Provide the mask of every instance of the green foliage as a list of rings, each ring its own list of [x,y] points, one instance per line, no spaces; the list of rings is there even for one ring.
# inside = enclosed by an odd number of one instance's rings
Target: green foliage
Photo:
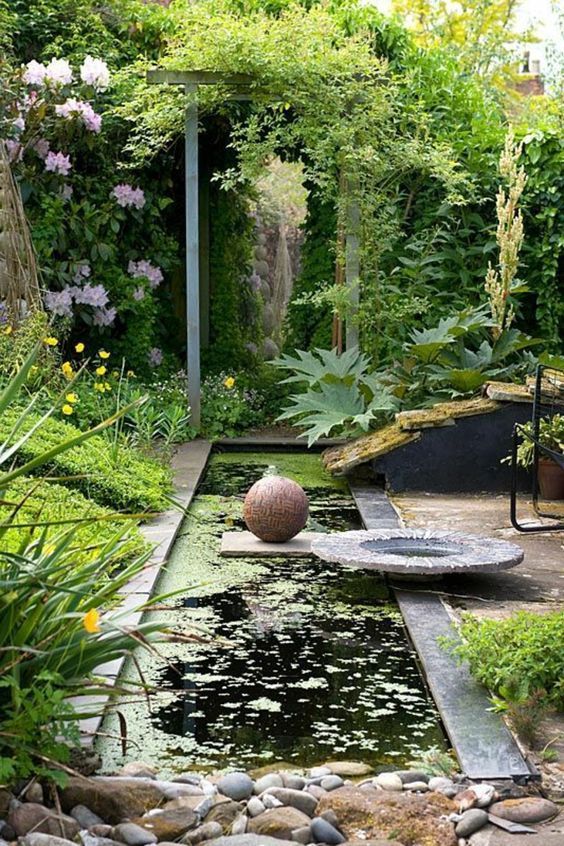
[[[69,701],[70,696],[105,694],[104,684],[91,678],[96,667],[132,651],[141,640],[157,630],[156,624],[142,624],[132,631],[123,626],[123,612],[107,612],[99,620],[99,611],[115,603],[122,588],[142,569],[145,559],[139,558],[116,573],[115,561],[123,556],[119,548],[122,541],[118,532],[87,560],[77,560],[75,529],[71,528],[46,542],[45,536],[14,553],[3,551],[0,561],[0,781],[4,784],[33,774],[61,779],[54,769],[57,762],[68,759],[67,742],[77,740],[76,713]],[[3,537],[10,528],[3,524],[0,533]]]
[[[564,707],[564,654],[561,646],[564,641],[564,613],[559,611],[545,614],[519,612],[504,620],[480,619],[468,614],[464,615],[460,631],[463,643],[450,647],[459,660],[468,662],[473,675],[495,695],[495,703],[502,708],[506,702],[522,703],[536,691],[545,690],[550,703],[557,708]]]
[[[539,425],[538,440],[540,444],[555,452],[564,453],[564,415],[556,414],[549,418],[540,418]],[[535,445],[532,439],[534,436],[534,427],[531,421],[519,427],[519,433],[521,437],[521,441],[517,449],[517,461],[519,465],[525,468],[532,466],[534,457]]]
[[[290,383],[307,384],[305,392],[288,397],[292,405],[279,416],[279,420],[291,419],[300,429],[306,428],[300,436],[308,438],[308,446],[320,438],[336,432],[351,434],[360,431],[365,431],[373,424],[398,408],[398,402],[386,388],[372,375],[368,372],[369,360],[354,347],[340,355],[335,351],[317,349],[313,353],[298,351],[296,359],[287,354],[272,362],[271,365],[293,372],[283,382]]]
[[[125,528],[129,528],[117,550],[118,556],[114,560],[114,565],[146,551],[147,546],[136,526],[129,519],[125,521],[112,511],[89,500],[79,492],[70,490],[63,485],[49,481],[23,477],[15,481],[4,490],[0,506],[0,520],[6,521],[14,508],[18,509],[17,514],[9,520],[2,537],[2,552],[16,553],[23,547],[29,546],[34,542],[52,544],[55,537],[71,525],[76,526],[73,538],[73,551],[78,563],[88,560]]]
[[[245,379],[237,374],[233,376],[221,371],[219,374],[209,376],[203,381],[202,388],[201,423],[202,434],[209,439],[213,440],[226,437],[234,437],[240,434],[245,430],[259,425],[265,421],[264,411],[260,395],[254,390],[245,387]]]
[[[166,506],[168,493],[170,489],[170,472],[154,460],[142,456],[135,450],[118,443],[113,449],[106,438],[101,435],[89,436],[87,445],[80,443],[70,448],[63,448],[69,441],[87,435],[68,423],[61,422],[50,417],[43,420],[38,414],[27,411],[22,418],[18,409],[11,409],[3,414],[0,420],[0,440],[10,444],[14,425],[19,422],[19,432],[25,441],[19,444],[15,457],[25,470],[26,465],[38,461],[44,454],[52,454],[39,465],[61,477],[69,477],[67,483],[81,490],[87,497],[113,508],[140,511],[147,509],[161,510]]]

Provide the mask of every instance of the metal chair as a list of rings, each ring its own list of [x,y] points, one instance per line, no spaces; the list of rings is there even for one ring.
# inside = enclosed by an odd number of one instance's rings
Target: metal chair
[[[532,435],[520,424],[514,425],[511,460],[512,473],[510,511],[511,523],[515,529],[521,532],[551,532],[564,530],[564,510],[559,513],[553,513],[541,510],[539,506],[539,485],[538,474],[539,458],[545,456],[564,469],[564,455],[543,445],[539,440],[541,419],[551,418],[556,414],[564,414],[564,370],[539,364],[536,371],[532,417]],[[538,517],[557,522],[526,524],[520,523],[517,516],[517,503],[518,471],[517,454],[519,443],[523,438],[533,443],[532,484],[532,505]]]

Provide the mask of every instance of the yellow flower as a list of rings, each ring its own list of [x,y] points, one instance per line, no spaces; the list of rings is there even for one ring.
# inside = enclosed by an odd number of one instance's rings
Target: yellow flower
[[[4,330],[4,334],[6,335],[10,335],[12,333],[13,329],[14,328],[10,325],[7,325]]]
[[[85,344],[82,342],[78,342],[75,346],[75,350],[77,353],[81,353],[83,352],[85,348]]]
[[[72,366],[70,362],[67,361],[62,364],[61,369],[65,377],[69,380],[73,378],[74,372]]]
[[[95,382],[94,385],[95,390],[102,393],[106,390],[105,389],[104,383],[99,382]]]
[[[68,415],[66,416],[73,414],[74,410],[72,405],[68,404],[63,404],[62,409],[63,414]]]
[[[96,375],[101,376],[102,376],[106,373],[107,369],[104,365],[100,365],[102,366],[97,367],[95,371]]]
[[[98,354],[101,359],[107,359],[110,357],[110,353],[102,349],[98,351]]]
[[[126,374],[127,377],[130,378],[134,378],[135,376],[135,372],[132,370],[128,370]]]
[[[47,336],[49,337],[44,338],[44,343],[49,346],[54,347],[58,344],[58,339],[52,336]]]
[[[111,385],[107,382],[105,382],[104,385],[106,391],[111,391],[112,389]]]
[[[78,397],[76,393],[71,392],[67,394],[66,394],[65,398],[67,402],[71,404],[75,404],[78,400]]]
[[[99,626],[100,615],[96,609],[91,609],[83,616],[83,625],[88,633],[96,633],[100,631],[100,624]]]
[[[235,383],[235,381],[234,377],[230,376],[224,380],[224,386],[229,390],[230,390],[234,387]]]

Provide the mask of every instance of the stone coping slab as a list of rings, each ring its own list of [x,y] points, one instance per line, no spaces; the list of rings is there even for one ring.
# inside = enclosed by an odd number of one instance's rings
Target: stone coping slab
[[[353,567],[418,577],[451,573],[463,574],[481,572],[492,572],[513,567],[522,562],[524,554],[520,547],[507,541],[448,531],[394,528],[390,529],[351,531],[324,535],[312,543],[312,553],[325,560]]]
[[[248,531],[232,531],[223,533],[221,541],[220,555],[227,557],[306,557],[311,555],[312,542],[324,536],[319,532],[302,532],[290,540],[282,543],[271,543],[263,541]]]

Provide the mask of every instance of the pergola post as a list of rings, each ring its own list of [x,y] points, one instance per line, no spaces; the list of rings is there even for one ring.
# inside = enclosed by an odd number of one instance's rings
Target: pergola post
[[[184,89],[188,99],[185,120],[185,202],[186,206],[185,219],[186,269],[186,328],[188,396],[191,413],[191,421],[194,428],[199,428],[201,415],[200,402],[200,308],[199,235],[198,121],[198,105],[196,96],[197,84],[186,84]]]
[[[357,181],[352,177],[348,177],[346,187],[347,195],[346,199],[347,207],[345,254],[345,281],[349,290],[350,306],[346,321],[345,349],[349,349],[359,345],[359,334],[358,325],[356,321],[360,299],[359,281],[360,273],[360,208],[351,188],[356,187]]]

